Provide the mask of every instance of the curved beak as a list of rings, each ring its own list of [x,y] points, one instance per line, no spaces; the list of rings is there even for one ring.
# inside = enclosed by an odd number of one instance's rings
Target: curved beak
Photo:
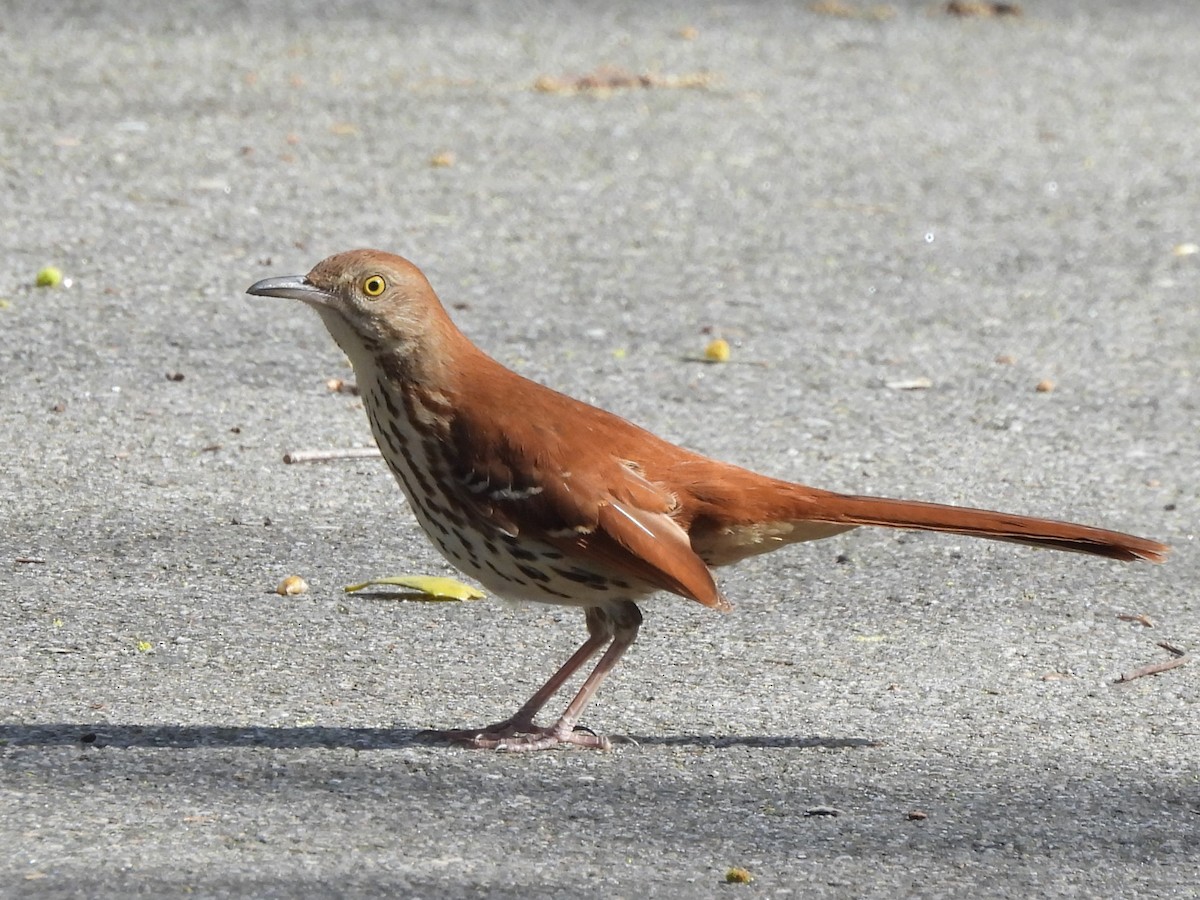
[[[335,299],[332,295],[310,283],[305,276],[294,275],[268,278],[256,282],[247,289],[247,293],[251,295],[277,297],[300,300],[310,304],[321,305],[330,305]]]

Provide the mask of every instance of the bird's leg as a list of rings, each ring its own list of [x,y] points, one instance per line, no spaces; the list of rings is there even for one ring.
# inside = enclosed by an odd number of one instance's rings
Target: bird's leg
[[[528,734],[542,731],[532,721],[541,709],[584,664],[612,640],[610,636],[591,636],[576,651],[519,710],[507,719],[478,728],[455,729],[424,732],[429,736],[474,746],[480,739],[500,739],[520,734]]]
[[[479,749],[528,750],[545,749],[562,743],[607,750],[610,744],[606,737],[574,729],[579,717],[598,688],[636,638],[642,619],[636,604],[623,600],[619,606],[608,608],[594,607],[587,610],[588,639],[515,714],[507,719],[482,728],[429,732],[431,736]],[[539,727],[532,722],[535,716],[578,670],[606,644],[610,645],[560,718],[550,727]]]
[[[592,635],[581,651],[601,635],[612,642],[583,683],[580,689],[554,724],[545,728],[535,727],[520,735],[500,738],[476,738],[469,746],[491,750],[547,750],[555,746],[566,744],[607,751],[612,746],[604,734],[575,730],[575,726],[589,701],[637,637],[637,631],[642,625],[642,613],[632,601],[622,600],[617,607],[588,607],[588,630]],[[581,659],[576,666],[583,664]]]

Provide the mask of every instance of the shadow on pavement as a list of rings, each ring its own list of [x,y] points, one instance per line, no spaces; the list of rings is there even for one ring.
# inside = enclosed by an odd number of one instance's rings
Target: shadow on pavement
[[[51,723],[35,725],[0,725],[0,746],[64,746],[132,748],[205,748],[260,747],[279,749],[318,747],[330,749],[380,750],[445,744],[419,728],[343,728],[324,726],[278,727],[179,725],[147,725],[100,723]],[[841,738],[814,736],[613,735],[613,745],[673,747],[678,746],[719,748],[736,747],[792,749],[820,748],[843,749],[877,746],[877,742],[862,738]]]

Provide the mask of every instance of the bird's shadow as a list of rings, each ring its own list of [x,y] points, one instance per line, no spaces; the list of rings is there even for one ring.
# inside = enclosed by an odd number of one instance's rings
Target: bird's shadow
[[[273,749],[321,748],[366,751],[395,749],[446,744],[423,730],[405,727],[379,728],[317,726],[277,727],[199,725],[148,725],[101,723],[55,723],[24,725],[11,724],[0,725],[0,747],[53,747],[73,746],[83,748],[169,748],[180,749],[249,747]],[[879,746],[877,742],[863,738],[843,738],[820,736],[781,736],[763,735],[719,736],[685,734],[681,735],[611,735],[614,746],[696,747],[700,748],[849,749]]]

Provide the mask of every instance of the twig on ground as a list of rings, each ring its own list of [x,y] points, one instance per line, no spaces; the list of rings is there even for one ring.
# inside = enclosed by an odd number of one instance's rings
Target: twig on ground
[[[331,461],[349,459],[375,458],[381,455],[377,447],[358,448],[303,450],[285,452],[283,456],[283,463],[288,464]]]
[[[1113,683],[1124,683],[1144,677],[1158,674],[1181,666],[1189,662],[1190,658],[1187,654],[1157,663],[1150,664],[1121,674],[1115,679]]]
[[[1130,622],[1138,624],[1148,628],[1154,627],[1153,621],[1147,616],[1143,614],[1119,614],[1115,617],[1121,621]]]

